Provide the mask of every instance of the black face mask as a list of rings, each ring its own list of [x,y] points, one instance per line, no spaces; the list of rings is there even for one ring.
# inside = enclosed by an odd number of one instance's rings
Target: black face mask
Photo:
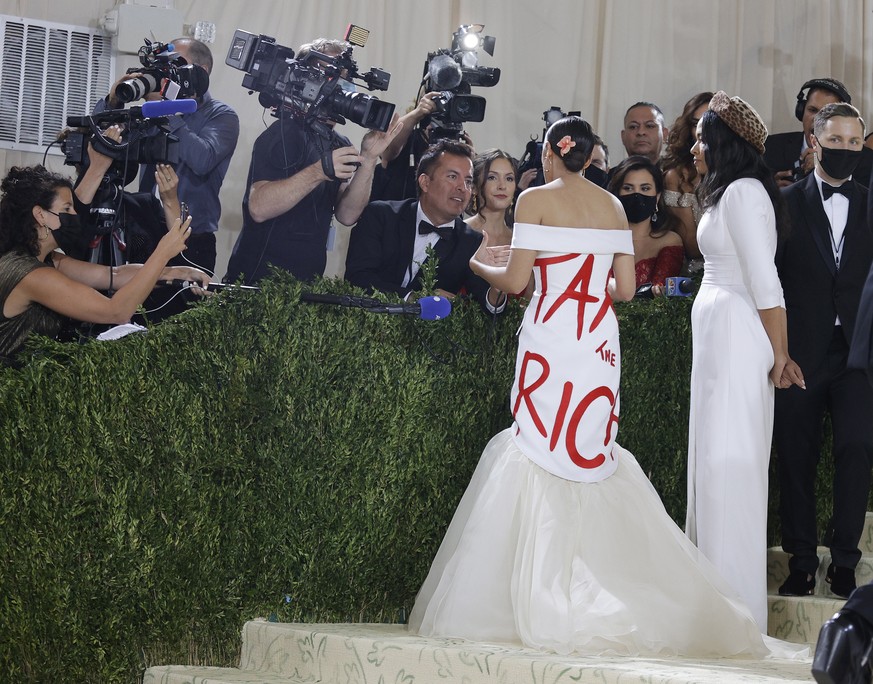
[[[656,212],[657,204],[657,197],[645,195],[638,193],[617,196],[623,206],[629,223],[634,224],[640,223],[648,219]]]
[[[608,180],[608,174],[600,168],[591,164],[585,169],[585,178],[602,188],[606,188]]]
[[[841,180],[846,179],[853,174],[861,159],[862,155],[862,150],[856,150],[829,148],[822,145],[819,140],[820,155],[819,156],[819,162],[823,171],[829,176],[834,179]]]
[[[60,222],[60,227],[51,231],[60,249],[67,255],[76,259],[84,260],[87,255],[87,239],[83,232],[78,216],[76,214],[48,212],[58,217]]]

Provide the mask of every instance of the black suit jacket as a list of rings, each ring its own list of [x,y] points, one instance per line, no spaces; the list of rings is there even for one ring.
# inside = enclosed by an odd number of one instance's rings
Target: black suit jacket
[[[421,270],[405,288],[402,283],[412,261],[416,230],[417,200],[409,199],[400,201],[375,201],[368,205],[351,233],[346,262],[345,279],[355,285],[370,291],[392,292],[402,296],[420,288]],[[436,286],[454,294],[465,288],[483,307],[488,287],[488,283],[473,273],[469,266],[469,260],[478,248],[483,237],[458,218],[455,222],[452,240],[439,239],[433,249],[438,259]]]
[[[777,247],[776,262],[782,284],[787,313],[789,354],[799,365],[805,376],[812,377],[824,360],[833,336],[835,319],[838,314],[847,342],[852,337],[862,288],[873,259],[873,236],[867,215],[867,188],[854,182],[854,195],[850,202],[839,271],[834,260],[829,223],[814,176],[810,174],[806,179],[782,190],[790,215],[790,227],[786,235],[780,239]]]
[[[772,172],[776,172],[795,169],[795,163],[799,160],[803,141],[803,131],[798,131],[771,135],[766,140],[764,158],[765,162]],[[873,150],[863,146],[861,160],[853,175],[853,179],[866,187],[869,185],[873,168]]]
[[[848,362],[850,368],[860,369],[865,371],[871,384],[873,384],[873,267],[872,265],[862,291],[857,315],[855,328],[853,333]],[[873,228],[873,195],[868,192],[868,224]],[[873,587],[868,587],[871,598],[873,598]]]

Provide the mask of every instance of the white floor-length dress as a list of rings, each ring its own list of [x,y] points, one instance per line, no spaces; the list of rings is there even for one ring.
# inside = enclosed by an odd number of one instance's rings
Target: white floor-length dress
[[[785,306],[775,265],[776,229],[772,204],[762,184],[755,179],[741,179],[728,186],[717,205],[705,213],[698,227],[698,242],[705,259],[704,277],[692,308],[693,351],[689,432],[687,533],[749,607],[762,631],[767,628],[766,565],[766,531],[768,488],[768,472],[774,413],[774,387],[767,376],[774,362],[771,345],[757,310]]]

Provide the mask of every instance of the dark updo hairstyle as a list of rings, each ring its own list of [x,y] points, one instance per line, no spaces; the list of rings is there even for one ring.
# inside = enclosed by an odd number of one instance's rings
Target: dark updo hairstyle
[[[751,178],[759,180],[764,187],[772,203],[776,218],[777,232],[782,236],[787,228],[784,201],[772,173],[764,161],[763,157],[753,145],[738,135],[713,110],[707,110],[701,119],[701,140],[704,146],[704,156],[708,171],[703,178],[698,189],[698,195],[703,210],[716,206],[730,183],[742,178]]]
[[[547,133],[546,139],[552,151],[564,164],[568,171],[575,173],[582,171],[590,158],[594,147],[595,138],[591,125],[579,116],[569,116],[559,120],[550,127]],[[561,150],[557,145],[559,141],[569,135],[575,146],[569,149],[566,155],[562,155]]]
[[[67,177],[49,171],[41,165],[30,167],[12,167],[0,186],[0,255],[16,249],[35,257],[39,255],[38,233],[32,210],[36,206],[49,210],[60,188],[72,189],[72,183]]]
[[[483,199],[486,180],[494,162],[499,159],[505,159],[510,165],[517,184],[518,178],[518,161],[509,154],[499,149],[490,149],[478,155],[473,161],[474,189],[468,210],[472,214],[477,214],[484,206]],[[511,204],[505,211],[504,220],[507,226],[512,226],[514,221],[513,216],[513,205]]]
[[[657,205],[658,219],[657,224],[653,223],[649,234],[653,237],[661,237],[671,230],[675,230],[677,220],[673,214],[667,211],[663,198],[664,185],[663,174],[659,167],[648,158],[640,155],[633,155],[620,162],[614,169],[607,187],[609,192],[618,197],[627,175],[632,172],[641,170],[646,171],[651,175],[656,192],[660,196]]]
[[[691,185],[698,175],[693,163],[693,157],[691,149],[695,142],[695,134],[696,124],[693,120],[694,112],[703,105],[707,105],[715,93],[707,91],[696,94],[687,101],[681,114],[669,129],[665,153],[661,163],[664,172],[675,168],[679,174],[681,182]]]

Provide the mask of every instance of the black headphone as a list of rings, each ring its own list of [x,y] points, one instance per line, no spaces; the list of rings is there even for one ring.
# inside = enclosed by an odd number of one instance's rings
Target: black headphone
[[[809,89],[822,89],[830,91],[839,97],[841,101],[851,105],[851,97],[846,88],[843,84],[835,79],[824,78],[810,80],[804,83],[797,95],[797,102],[795,110],[795,116],[799,121],[803,121],[803,113],[806,106]],[[806,95],[804,91],[807,91]]]

